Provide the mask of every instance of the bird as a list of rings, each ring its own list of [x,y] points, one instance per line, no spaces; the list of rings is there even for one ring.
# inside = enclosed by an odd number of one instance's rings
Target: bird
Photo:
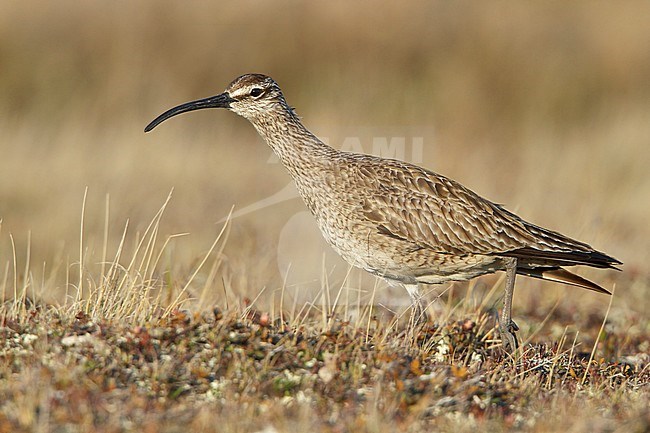
[[[162,113],[145,127],[147,133],[166,120],[181,113],[210,108],[227,109],[247,119],[275,153],[292,178],[301,197],[316,221],[323,236],[335,251],[351,265],[362,269],[395,285],[403,285],[410,297],[414,316],[421,320],[425,312],[419,286],[465,280],[499,271],[506,272],[503,307],[497,319],[503,349],[512,354],[518,349],[517,326],[511,317],[516,274],[577,286],[604,294],[611,294],[608,290],[565,269],[566,266],[583,265],[598,268],[617,268],[622,262],[579,241],[529,222],[451,179],[411,163],[359,153],[340,151],[323,142],[305,127],[293,108],[288,104],[278,84],[270,76],[252,73],[239,76],[218,95],[181,104]]]

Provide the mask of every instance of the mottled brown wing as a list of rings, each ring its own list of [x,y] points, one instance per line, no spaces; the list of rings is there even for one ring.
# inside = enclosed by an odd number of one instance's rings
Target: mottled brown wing
[[[560,234],[530,224],[499,206],[485,199],[450,179],[417,167],[395,161],[393,165],[376,168],[382,176],[373,176],[373,179],[392,179],[389,184],[376,185],[375,194],[363,201],[363,209],[367,217],[376,223],[379,231],[387,235],[405,240],[437,252],[460,255],[469,254],[498,254],[531,249],[535,251],[552,251],[562,253],[577,251],[593,251],[588,245],[575,241]]]
[[[379,231],[437,252],[459,255],[472,254],[488,254],[522,248],[532,241],[522,225],[508,220],[499,215],[496,207],[484,201],[460,185],[444,177],[424,172],[400,176],[403,170],[393,169],[383,178],[394,179],[390,184],[381,186],[378,194],[364,201],[363,208],[367,217],[376,223]]]

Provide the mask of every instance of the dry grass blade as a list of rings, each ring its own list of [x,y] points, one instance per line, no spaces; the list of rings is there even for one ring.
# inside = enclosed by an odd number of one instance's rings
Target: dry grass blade
[[[171,312],[182,304],[181,300],[196,276],[203,267],[221,240],[230,222],[230,218],[232,214],[234,207],[232,207],[220,231],[207,252],[198,266],[197,266],[192,274],[172,303],[166,308],[163,317],[167,317]]]
[[[586,380],[588,374],[591,367],[591,363],[594,357],[608,318],[610,312],[616,289],[616,284],[612,288],[612,292],[609,301],[607,309],[601,325],[596,338],[595,339],[593,347],[590,353],[589,359],[583,376],[580,382],[580,385],[583,386]]]

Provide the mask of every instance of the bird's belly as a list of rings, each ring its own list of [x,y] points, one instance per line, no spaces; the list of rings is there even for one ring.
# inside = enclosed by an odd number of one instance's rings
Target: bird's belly
[[[328,220],[317,218],[319,227],[323,236],[330,245],[345,261],[354,266],[359,267],[374,273],[378,269],[394,269],[397,264],[394,258],[395,251],[376,241],[375,237],[370,229],[360,224],[354,224],[342,219],[332,220]]]
[[[501,258],[483,255],[469,255],[459,256],[437,253],[430,250],[420,250],[413,254],[406,254],[402,257],[393,258],[395,267],[380,275],[386,278],[409,284],[417,283],[428,284],[437,284],[452,281],[464,281],[482,275],[495,272],[504,268]]]
[[[437,252],[431,249],[420,248],[413,244],[379,234],[375,227],[369,227],[362,223],[355,224],[348,221],[324,221],[319,219],[318,224],[325,239],[342,258],[352,265],[363,269],[375,275],[408,284],[420,283],[435,284],[451,281],[462,281],[481,275],[503,269],[502,258],[478,254],[456,255]]]

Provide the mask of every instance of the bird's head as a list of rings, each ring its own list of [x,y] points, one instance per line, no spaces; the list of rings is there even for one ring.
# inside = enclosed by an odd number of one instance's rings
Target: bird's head
[[[253,120],[279,108],[291,111],[287,104],[277,83],[270,77],[260,74],[246,74],[237,78],[227,86],[224,92],[218,95],[185,103],[168,110],[156,118],[144,130],[148,132],[167,119],[176,115],[191,111],[208,108],[225,108],[249,120]]]

